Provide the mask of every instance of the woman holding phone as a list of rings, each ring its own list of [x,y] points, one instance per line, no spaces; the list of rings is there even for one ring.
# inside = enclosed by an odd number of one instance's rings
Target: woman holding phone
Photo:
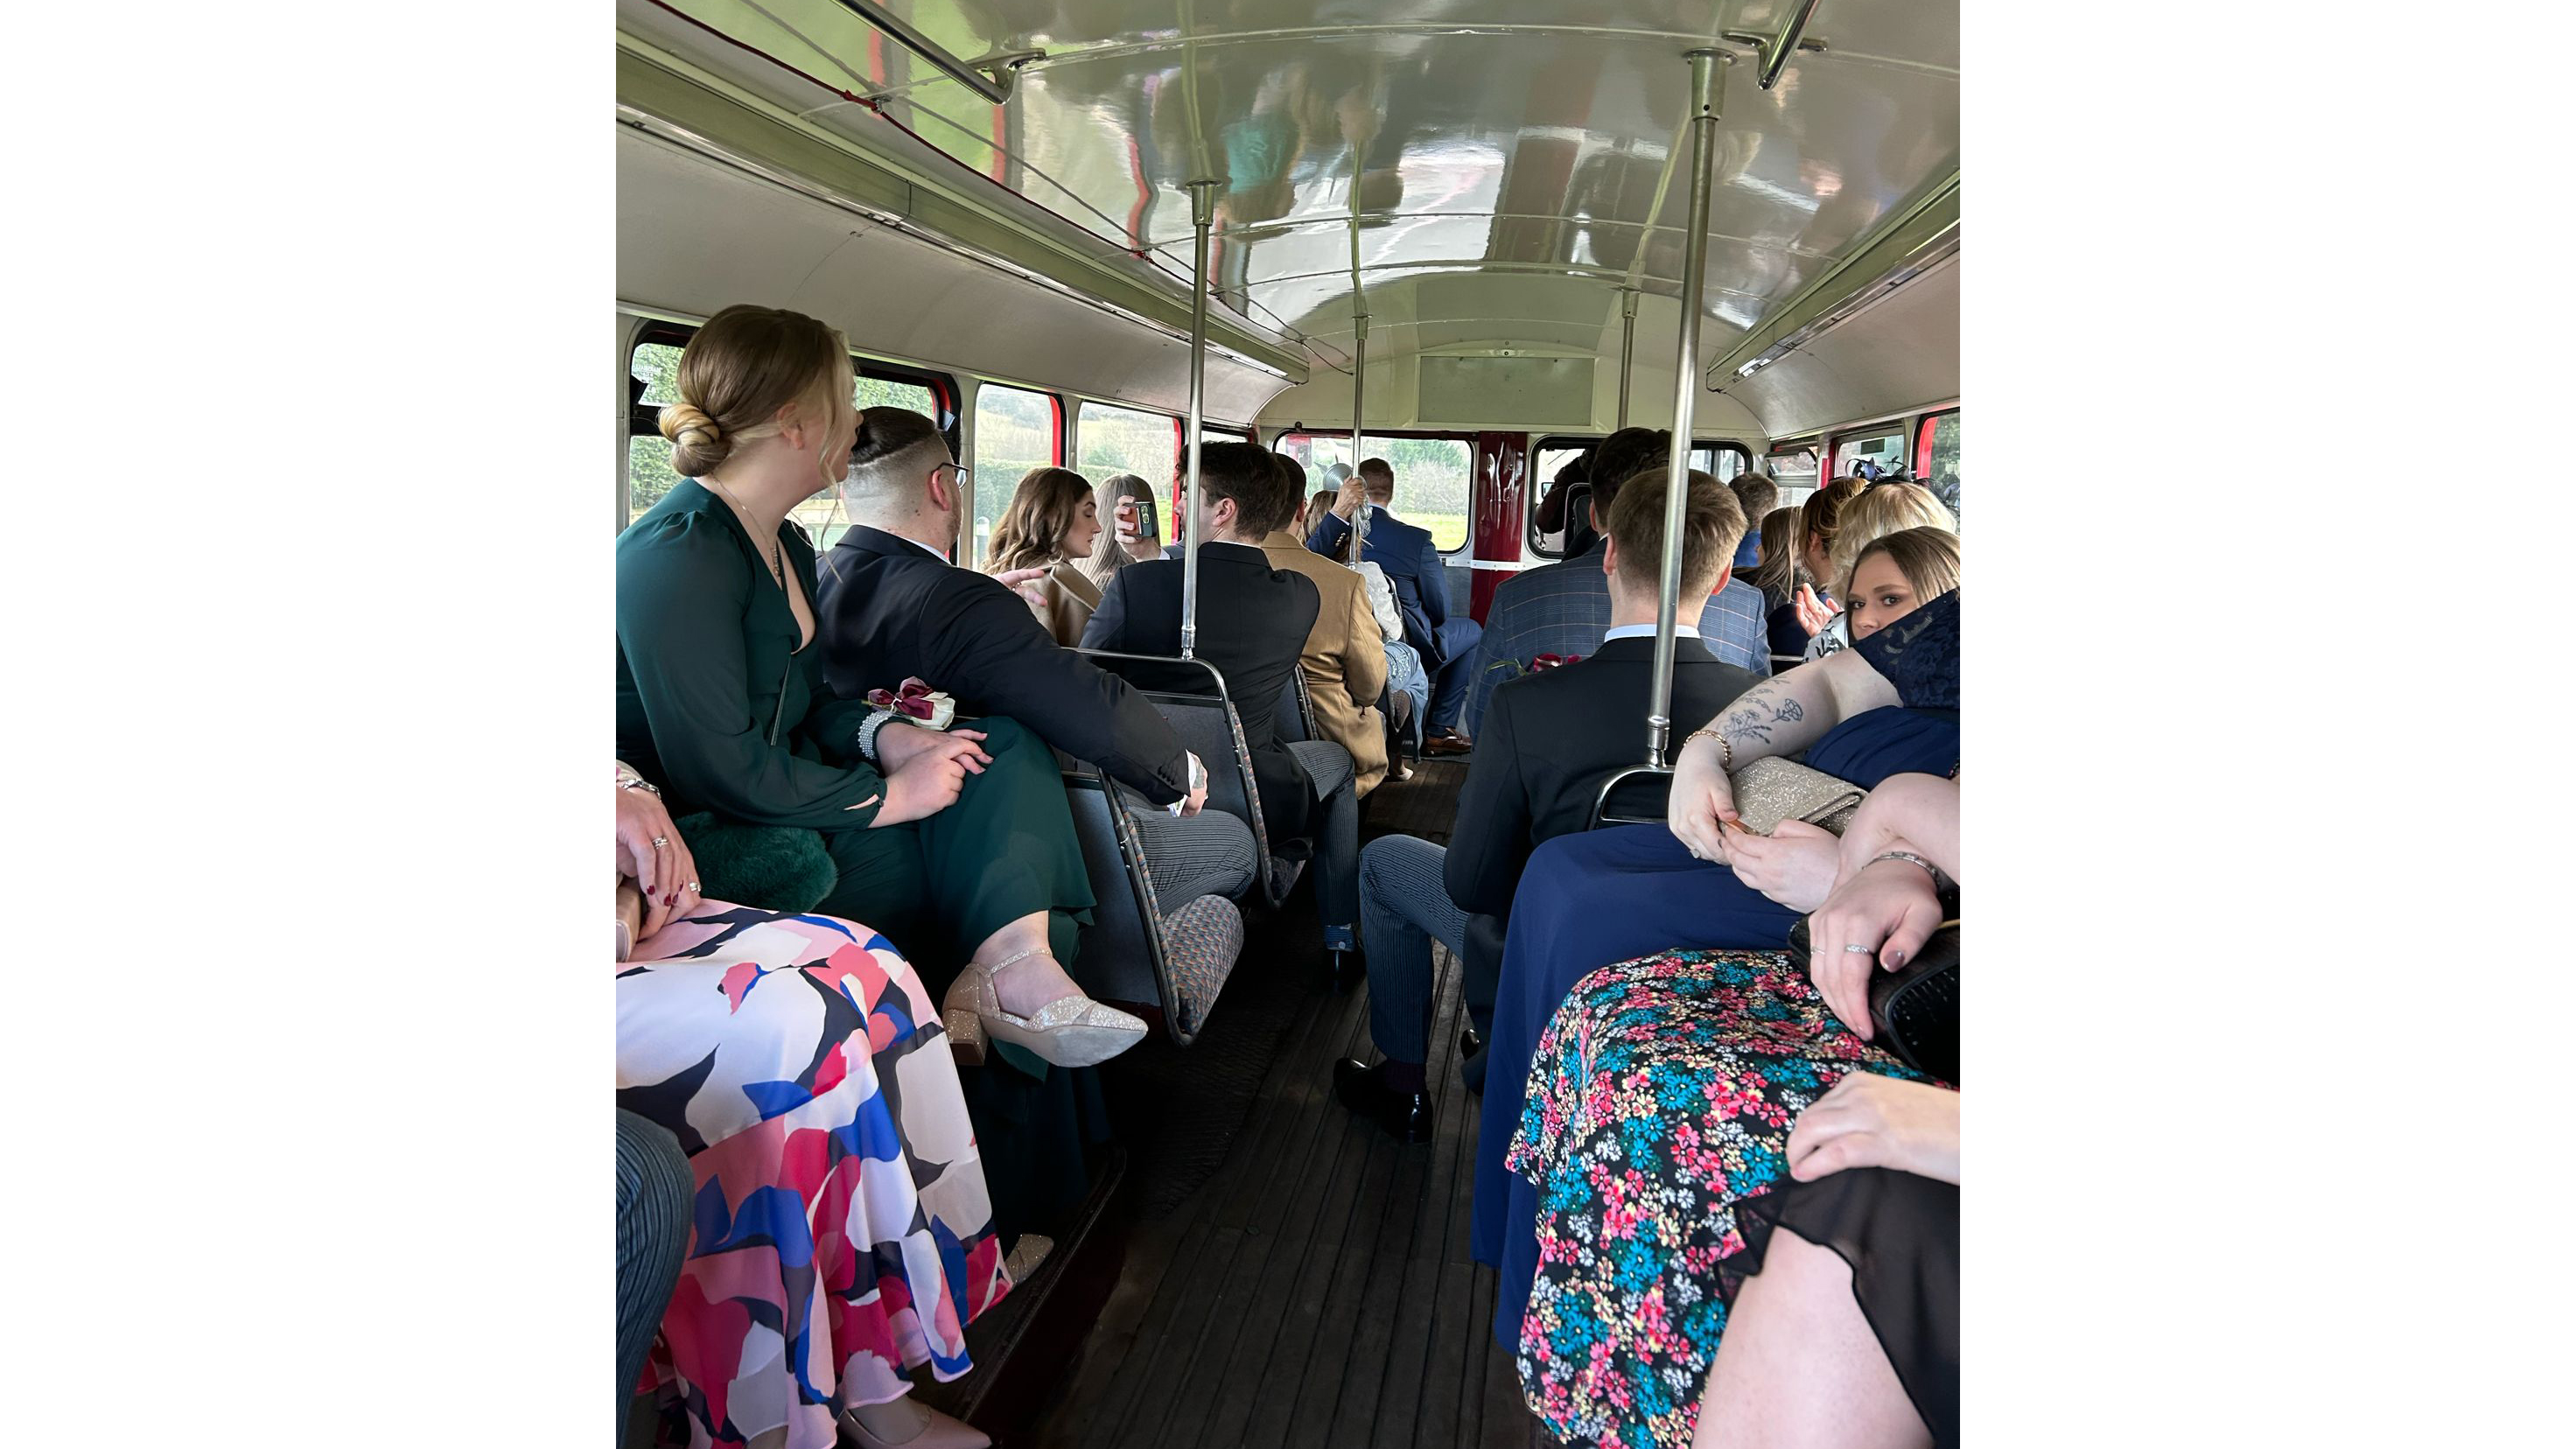
[[[1151,483],[1133,473],[1118,473],[1103,480],[1096,486],[1097,509],[1109,533],[1085,557],[1069,559],[1070,569],[1103,591],[1119,568],[1130,562],[1148,560],[1160,555],[1159,520]]]
[[[1050,466],[1033,469],[1022,478],[993,533],[979,571],[999,577],[1021,571],[1042,570],[1029,587],[1031,607],[1058,645],[1075,646],[1102,596],[1101,589],[1077,564],[1104,550],[1097,498],[1090,482],[1072,470]]]

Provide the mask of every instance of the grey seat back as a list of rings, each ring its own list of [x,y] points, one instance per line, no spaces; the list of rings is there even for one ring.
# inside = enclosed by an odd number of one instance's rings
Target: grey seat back
[[[1221,673],[1209,662],[1092,650],[1075,650],[1102,668],[1118,675],[1144,696],[1209,772],[1207,807],[1236,816],[1250,827],[1262,861],[1274,862],[1278,851],[1263,821],[1258,787],[1247,742]],[[1265,903],[1275,906],[1284,899],[1283,872],[1275,867],[1263,871]]]
[[[1176,1045],[1190,1045],[1207,1019],[1238,956],[1241,942],[1239,917],[1229,916],[1230,941],[1171,940],[1165,927],[1171,913],[1193,903],[1160,901],[1144,836],[1135,827],[1135,814],[1156,808],[1128,788],[1077,762],[1069,764],[1063,776],[1079,845],[1094,898],[1093,922],[1069,971],[1093,998],[1153,1007]],[[1214,902],[1212,907],[1231,914],[1231,902]]]

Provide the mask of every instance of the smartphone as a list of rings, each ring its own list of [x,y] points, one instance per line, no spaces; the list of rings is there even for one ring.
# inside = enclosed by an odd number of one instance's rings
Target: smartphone
[[[1118,515],[1122,523],[1132,523],[1130,530],[1137,538],[1160,544],[1158,521],[1154,498],[1148,496],[1122,499],[1118,506]]]

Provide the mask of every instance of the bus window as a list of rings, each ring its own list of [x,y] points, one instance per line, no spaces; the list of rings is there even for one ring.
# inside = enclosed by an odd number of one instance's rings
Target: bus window
[[[938,424],[944,421],[943,412],[930,386],[903,379],[867,375],[863,372],[854,377],[853,400],[856,407],[895,406],[919,413]],[[829,549],[848,526],[837,485],[825,488],[792,509],[789,516],[803,527],[816,550]]]
[[[982,558],[993,527],[1005,511],[1020,480],[1032,469],[1061,462],[1061,411],[1056,397],[984,382],[976,389],[973,456],[974,511],[970,537],[961,540],[958,562],[971,566]]]
[[[627,483],[628,519],[640,516],[662,498],[680,480],[669,464],[671,444],[660,436],[651,418],[658,408],[679,401],[675,377],[682,348],[680,344],[648,342],[637,345],[630,359],[630,377],[645,384],[642,395],[636,400],[629,427]]]
[[[1960,411],[1954,409],[1924,419],[1918,450],[1918,479],[1928,486],[1956,518],[1960,511]]]
[[[1751,469],[1750,452],[1733,442],[1721,443],[1696,443],[1690,455],[1690,466],[1695,470],[1708,473],[1718,481],[1726,482]]]
[[[1078,407],[1078,460],[1073,466],[1097,487],[1113,474],[1129,473],[1147,481],[1158,498],[1167,497],[1177,454],[1185,427],[1166,415],[1086,401]],[[1231,441],[1208,427],[1206,434],[1208,442]]]
[[[1397,480],[1391,511],[1403,520],[1428,530],[1441,553],[1454,553],[1466,544],[1471,505],[1473,450],[1468,439],[1450,437],[1403,437],[1369,434],[1367,455],[1386,459]],[[1309,495],[1333,486],[1323,471],[1329,464],[1350,462],[1350,436],[1293,432],[1280,435],[1275,451],[1287,453],[1307,468]]]
[[[1800,506],[1817,488],[1820,479],[1818,455],[1812,447],[1798,447],[1769,453],[1766,457],[1764,469],[1780,489],[1780,506]]]
[[[1892,476],[1902,467],[1904,453],[1904,436],[1901,429],[1875,433],[1849,435],[1836,442],[1832,477],[1853,476],[1855,469],[1866,465]]]

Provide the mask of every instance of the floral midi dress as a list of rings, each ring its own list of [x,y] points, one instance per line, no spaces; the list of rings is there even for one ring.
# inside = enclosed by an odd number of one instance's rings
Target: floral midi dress
[[[1505,1162],[1538,1190],[1538,1264],[1515,1358],[1528,1406],[1562,1441],[1687,1449],[1734,1283],[1723,1280],[1729,1260],[1746,1248],[1737,1213],[1743,1201],[1788,1185],[1785,1144],[1797,1114],[1850,1071],[1917,1080],[1927,1078],[1843,1027],[1785,952],[1683,951],[1601,967],[1576,984],[1539,1039],[1524,1109]]]

